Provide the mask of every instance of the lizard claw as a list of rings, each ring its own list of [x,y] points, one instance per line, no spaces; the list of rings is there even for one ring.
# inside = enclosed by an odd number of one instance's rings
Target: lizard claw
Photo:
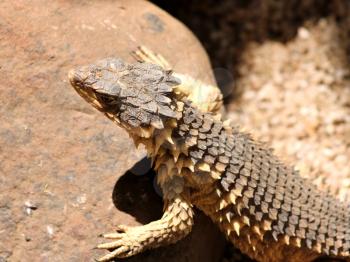
[[[101,235],[107,239],[114,239],[115,241],[104,243],[97,245],[96,249],[106,249],[110,251],[108,254],[96,260],[102,262],[109,261],[116,258],[123,258],[131,256],[139,252],[141,245],[139,242],[139,234],[132,231],[133,227],[122,225],[116,227],[117,232],[109,233]]]
[[[125,257],[129,255],[123,255],[126,251],[130,251],[129,250],[127,247],[123,246],[120,247],[114,250],[108,254],[98,259],[95,260],[99,262],[104,262],[109,261],[115,258],[120,257]]]
[[[100,249],[115,249],[123,245],[123,242],[120,240],[112,242],[104,243],[97,245],[97,248]]]
[[[102,237],[108,239],[119,239],[124,237],[125,233],[120,233],[116,232],[118,233],[111,233],[103,234]]]

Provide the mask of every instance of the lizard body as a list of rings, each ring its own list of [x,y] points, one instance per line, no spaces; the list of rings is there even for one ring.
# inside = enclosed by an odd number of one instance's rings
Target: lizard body
[[[231,242],[250,257],[259,261],[311,261],[319,257],[328,256],[342,258],[350,262],[350,207],[331,196],[318,190],[308,181],[300,177],[294,169],[283,164],[262,144],[254,141],[249,135],[222,121],[208,109],[201,110],[196,103],[191,103],[179,80],[162,67],[147,63],[128,64],[119,59],[109,58],[70,72],[69,76],[71,84],[83,98],[127,131],[137,145],[143,143],[152,159],[158,175],[157,179],[163,193],[164,203],[164,214],[161,219],[139,227],[120,226],[118,232],[104,235],[114,241],[97,246],[112,251],[99,260],[104,261],[133,255],[148,249],[175,242],[187,235],[193,226],[193,206],[197,207],[209,216],[220,228]]]

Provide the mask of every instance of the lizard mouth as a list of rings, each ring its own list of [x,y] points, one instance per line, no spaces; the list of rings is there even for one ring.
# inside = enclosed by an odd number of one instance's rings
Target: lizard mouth
[[[82,72],[74,70],[70,70],[68,74],[69,79],[71,84],[80,96],[86,101],[93,106],[99,110],[103,110],[103,105],[99,102],[98,98],[94,89],[85,85],[84,82],[88,76],[84,76]]]

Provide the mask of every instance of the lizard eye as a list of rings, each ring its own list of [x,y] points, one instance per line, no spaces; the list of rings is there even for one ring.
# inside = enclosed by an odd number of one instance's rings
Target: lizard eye
[[[116,105],[117,103],[116,99],[113,98],[109,96],[103,95],[99,95],[98,97],[101,102],[105,105],[111,106],[112,105]]]

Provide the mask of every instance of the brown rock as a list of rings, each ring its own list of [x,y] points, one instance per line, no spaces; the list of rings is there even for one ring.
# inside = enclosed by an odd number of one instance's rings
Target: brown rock
[[[20,261],[30,258],[36,261],[90,261],[103,253],[92,249],[99,242],[98,235],[112,230],[115,224],[135,225],[148,222],[161,216],[161,199],[155,195],[151,178],[147,176],[132,177],[133,181],[126,183],[123,189],[127,190],[131,183],[138,185],[138,191],[133,186],[113,205],[112,191],[122,190],[119,184],[124,173],[137,161],[143,157],[143,152],[136,151],[131,141],[124,132],[88,105],[76,94],[67,81],[67,71],[75,66],[109,56],[118,56],[132,62],[130,51],[142,44],[164,55],[174,66],[176,71],[189,73],[210,83],[213,79],[207,57],[199,43],[185,27],[166,13],[146,1],[54,1],[34,0],[29,4],[25,1],[7,1],[0,3],[0,175],[0,261]],[[222,236],[206,217],[198,215],[194,233],[176,245],[148,252],[143,255],[130,259],[134,261],[162,261],[164,257],[169,261],[218,261],[221,256],[224,242]],[[130,203],[125,212],[115,208],[116,203]]]

